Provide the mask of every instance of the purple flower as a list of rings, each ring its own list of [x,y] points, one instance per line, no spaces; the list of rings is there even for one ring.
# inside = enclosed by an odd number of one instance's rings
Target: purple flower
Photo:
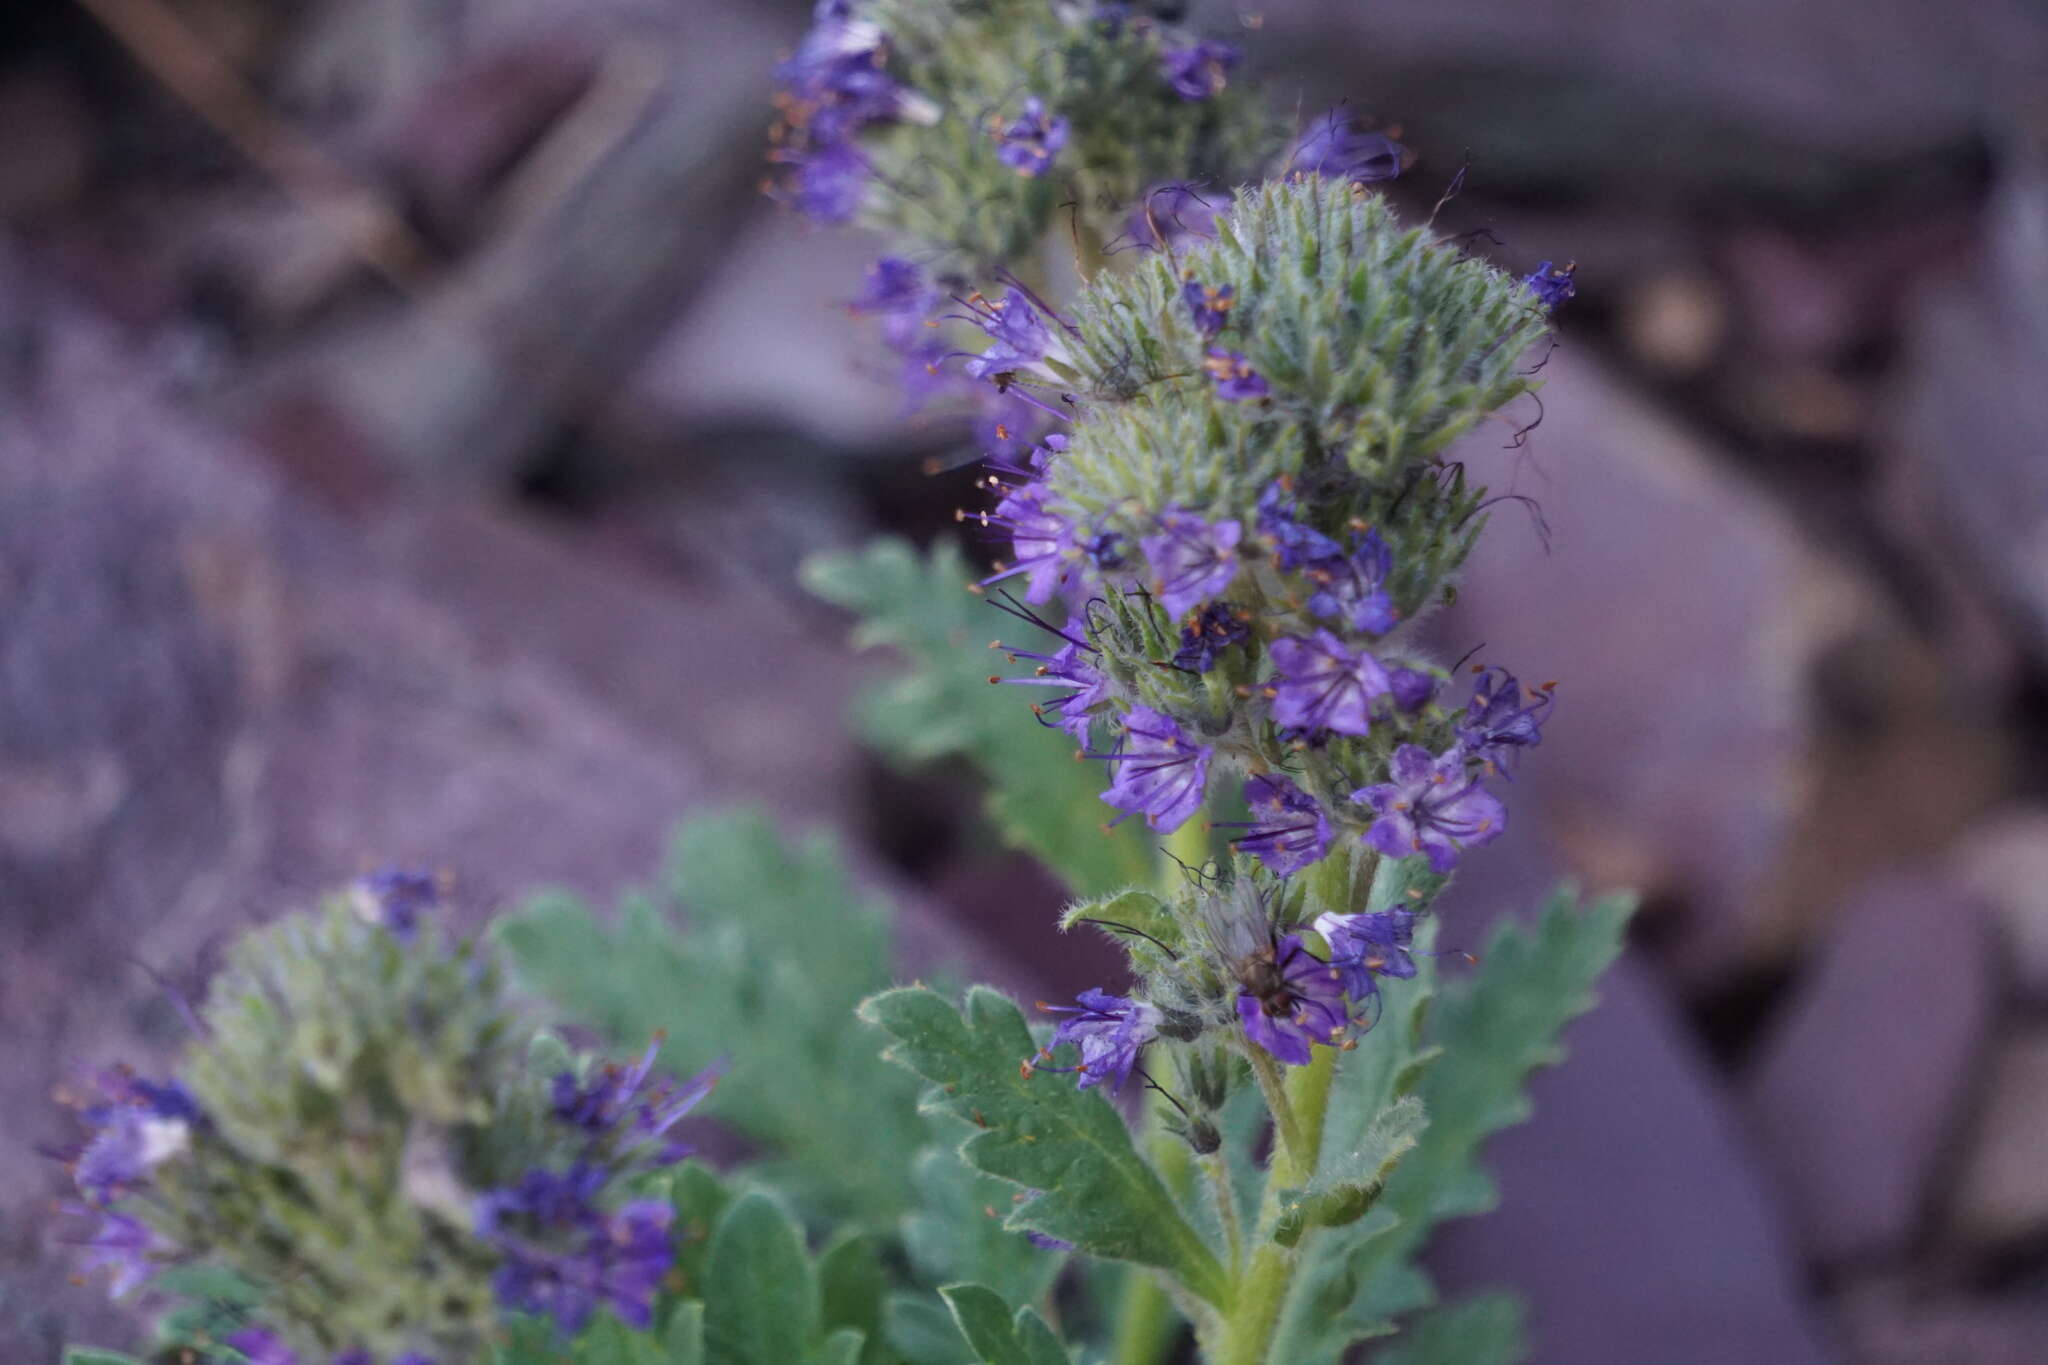
[[[1270,686],[1274,722],[1284,728],[1313,732],[1324,730],[1362,737],[1370,732],[1372,701],[1393,690],[1387,671],[1371,653],[1363,649],[1353,651],[1327,629],[1318,629],[1313,637],[1283,637],[1274,641],[1268,651],[1280,674]]]
[[[604,1064],[584,1083],[569,1071],[556,1074],[551,1087],[551,1113],[554,1120],[582,1130],[594,1141],[629,1148],[656,1141],[662,1145],[648,1158],[653,1166],[667,1166],[681,1160],[693,1150],[689,1145],[668,1136],[670,1130],[715,1088],[724,1071],[724,1062],[715,1063],[681,1086],[662,1078],[649,1087],[648,1080],[663,1041],[658,1035],[635,1065]]]
[[[66,1202],[60,1206],[64,1213],[96,1218],[99,1222],[91,1237],[80,1244],[79,1267],[80,1277],[89,1277],[103,1270],[107,1272],[107,1291],[110,1298],[122,1298],[149,1278],[157,1269],[154,1254],[171,1250],[171,1246],[138,1219],[123,1214]]]
[[[973,438],[993,467],[1022,477],[1036,477],[1049,465],[1051,457],[1064,449],[1066,437],[1047,433],[1048,417],[1040,406],[1021,397],[1017,391],[1003,392],[991,387],[976,386],[979,408],[972,425]]]
[[[625,1324],[643,1330],[651,1324],[653,1299],[674,1260],[671,1205],[657,1201],[633,1201],[614,1213],[604,1213],[594,1202],[608,1175],[597,1167],[580,1165],[560,1174],[541,1169],[529,1170],[516,1185],[493,1190],[477,1201],[476,1234],[499,1248],[505,1258],[492,1283],[500,1305],[508,1310],[551,1317],[564,1337],[578,1333],[601,1302],[608,1303]]]
[[[1067,141],[1069,130],[1068,122],[1064,117],[1049,115],[1041,98],[1034,95],[1026,99],[1021,116],[997,129],[999,159],[1023,176],[1035,178],[1045,174]]]
[[[1398,175],[1404,167],[1408,149],[1386,135],[1361,129],[1335,108],[1317,119],[1294,149],[1287,169],[1293,173],[1315,175],[1361,183],[1390,179]]]
[[[1236,402],[1265,398],[1271,391],[1267,381],[1253,369],[1244,353],[1211,347],[1204,362],[1204,368],[1215,382],[1218,395],[1227,401]]]
[[[1397,709],[1406,714],[1416,713],[1434,697],[1438,682],[1430,673],[1405,667],[1398,667],[1389,671],[1391,690]]]
[[[1093,710],[1110,697],[1112,688],[1107,677],[1097,668],[1093,658],[1097,650],[1068,636],[1068,643],[1052,655],[1003,647],[1011,661],[1032,660],[1039,664],[1031,676],[1020,678],[991,677],[992,683],[1066,688],[1065,694],[1032,706],[1033,713],[1041,722],[1067,733],[1078,745],[1087,745]]]
[[[1156,533],[1141,538],[1140,546],[1154,574],[1161,603],[1172,617],[1182,617],[1204,602],[1221,596],[1230,586],[1238,570],[1237,548],[1242,536],[1241,524],[1232,518],[1211,523],[1191,512],[1170,508],[1158,517]]]
[[[1235,302],[1233,285],[1206,286],[1190,277],[1183,285],[1183,297],[1195,327],[1205,337],[1215,337],[1227,322]]]
[[[837,225],[849,222],[855,217],[865,196],[870,171],[866,160],[846,142],[830,142],[798,158],[793,199],[801,213],[820,225]]]
[[[1474,692],[1457,727],[1459,740],[1469,754],[1486,762],[1492,770],[1507,776],[1522,750],[1540,745],[1541,727],[1556,699],[1548,687],[1525,692],[1513,675],[1498,667],[1485,669],[1475,681]]]
[[[1180,647],[1173,660],[1174,666],[1204,674],[1213,667],[1218,653],[1245,640],[1250,634],[1249,616],[1243,609],[1227,602],[1212,602],[1203,607],[1182,629]]]
[[[1473,777],[1467,775],[1465,749],[1457,745],[1437,758],[1414,744],[1403,744],[1394,752],[1390,766],[1391,781],[1354,791],[1351,800],[1370,805],[1379,817],[1364,836],[1367,844],[1394,859],[1424,853],[1437,874],[1447,873],[1456,865],[1462,849],[1496,839],[1506,826],[1506,808]]]
[[[1276,564],[1283,570],[1297,570],[1303,567],[1342,559],[1344,552],[1336,541],[1300,521],[1289,488],[1277,479],[1263,491],[1257,504],[1259,533],[1272,545]]]
[[[223,1338],[223,1344],[240,1354],[251,1365],[297,1365],[297,1357],[273,1331],[262,1327],[246,1327]]]
[[[1323,859],[1333,838],[1329,821],[1317,802],[1290,779],[1276,774],[1248,777],[1242,792],[1254,818],[1249,822],[1218,822],[1219,827],[1243,828],[1249,832],[1231,841],[1233,852],[1254,854],[1276,876],[1286,877]]]
[[[194,1128],[204,1120],[194,1098],[175,1080],[159,1083],[140,1078],[119,1067],[104,1072],[97,1080],[106,1100],[83,1111],[81,1117],[94,1131],[70,1163],[79,1192],[92,1204],[103,1208],[128,1191],[144,1183],[155,1167],[189,1149]]]
[[[1306,950],[1298,935],[1286,935],[1239,968],[1239,980],[1245,984],[1237,999],[1237,1010],[1247,1037],[1284,1064],[1307,1065],[1311,1059],[1311,1043],[1336,1044],[1349,1021],[1342,987],[1325,963]]]
[[[402,941],[410,941],[416,932],[421,914],[440,906],[439,885],[432,874],[421,870],[385,867],[359,879],[352,888],[353,905],[359,915],[370,922],[381,925]]]
[[[996,527],[1009,532],[1013,557],[1008,564],[998,564],[998,571],[980,582],[985,587],[1020,574],[1026,576],[1025,600],[1043,604],[1075,577],[1086,562],[1075,536],[1071,521],[1046,505],[1050,492],[1039,482],[1012,486],[993,511],[972,516],[983,528]]]
[[[1201,101],[1219,94],[1226,86],[1228,74],[1239,62],[1241,55],[1237,47],[1214,40],[1204,39],[1185,47],[1161,47],[1162,69],[1169,86],[1185,100]]]
[[[1347,914],[1328,912],[1318,916],[1313,925],[1330,947],[1330,968],[1337,974],[1353,1004],[1361,1004],[1377,993],[1376,976],[1411,978],[1417,971],[1409,951],[1414,920],[1412,912],[1398,909],[1384,912]]]
[[[1316,587],[1307,604],[1311,613],[1320,618],[1337,619],[1352,630],[1381,635],[1398,623],[1398,615],[1385,584],[1392,570],[1392,554],[1376,530],[1370,529],[1361,536],[1354,536],[1350,553],[1305,562],[1301,571]]]
[[[1049,314],[1029,293],[1013,286],[1001,301],[992,301],[977,292],[966,300],[972,312],[954,316],[977,325],[992,341],[982,353],[967,355],[966,372],[975,378],[994,379],[1006,373],[1031,369],[1049,357],[1058,358],[1064,353],[1047,322]]]
[[[900,351],[910,351],[926,344],[930,330],[926,324],[939,296],[919,266],[901,258],[883,257],[866,270],[863,292],[845,305],[853,315],[879,318],[886,343]]]
[[[1552,312],[1575,296],[1576,289],[1575,280],[1576,262],[1569,262],[1564,267],[1554,268],[1551,261],[1546,260],[1540,263],[1532,273],[1520,282],[1535,295],[1544,309]]]
[[[1111,784],[1101,799],[1128,814],[1144,813],[1151,828],[1162,833],[1174,831],[1201,807],[1213,748],[1192,743],[1173,718],[1144,707],[1134,707],[1122,720],[1122,736],[1116,753],[1089,755],[1115,764]]]
[[[1126,231],[1134,243],[1141,247],[1173,249],[1190,240],[1209,240],[1216,237],[1218,210],[1214,199],[1227,199],[1227,196],[1208,196],[1185,182],[1174,182],[1149,189],[1130,218]]]
[[[1078,1006],[1038,1005],[1043,1012],[1064,1015],[1047,1046],[1025,1064],[1027,1071],[1039,1069],[1078,1072],[1077,1087],[1085,1090],[1108,1081],[1112,1090],[1121,1090],[1143,1047],[1155,1037],[1163,1015],[1155,1006],[1143,1001],[1115,996],[1096,988],[1080,992]],[[1079,1060],[1075,1068],[1047,1067],[1053,1049],[1070,1042],[1079,1049]]]

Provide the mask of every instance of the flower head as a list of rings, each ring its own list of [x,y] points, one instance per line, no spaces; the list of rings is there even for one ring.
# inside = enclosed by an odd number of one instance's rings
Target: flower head
[[[1214,337],[1226,324],[1235,301],[1235,291],[1232,285],[1208,286],[1190,277],[1183,285],[1183,298],[1195,328],[1206,337]]]
[[[1334,109],[1317,118],[1292,152],[1288,169],[1294,173],[1365,183],[1395,178],[1404,168],[1408,150],[1385,134],[1361,129],[1339,110]]]
[[[1574,297],[1576,290],[1575,280],[1576,262],[1570,262],[1554,269],[1551,261],[1546,260],[1540,263],[1531,274],[1523,278],[1522,282],[1536,297],[1544,309],[1552,312]]]
[[[1222,92],[1227,83],[1228,74],[1240,62],[1241,54],[1235,46],[1214,40],[1204,39],[1185,46],[1163,46],[1160,54],[1163,73],[1170,87],[1183,99],[1193,101],[1206,100]]]
[[[1424,671],[1405,667],[1397,667],[1389,671],[1391,691],[1397,709],[1406,714],[1414,714],[1430,701],[1435,694],[1438,684],[1436,678]]]
[[[1523,750],[1540,745],[1542,725],[1556,699],[1548,687],[1525,692],[1514,676],[1502,668],[1488,668],[1479,675],[1464,714],[1457,726],[1458,737],[1468,753],[1485,761],[1495,771],[1507,776]]]
[[[1193,743],[1173,718],[1148,708],[1136,707],[1122,718],[1122,735],[1117,752],[1089,756],[1109,760],[1114,766],[1111,784],[1101,799],[1128,814],[1144,814],[1151,828],[1163,833],[1175,830],[1200,808],[1214,748]]]
[[[1362,536],[1354,536],[1350,552],[1306,562],[1301,570],[1315,588],[1307,604],[1311,613],[1320,618],[1337,620],[1352,630],[1372,634],[1386,634],[1400,619],[1386,585],[1392,568],[1392,553],[1375,528],[1366,530]]]
[[[1062,360],[1066,353],[1048,320],[1067,326],[1027,291],[1012,286],[1000,301],[976,293],[966,300],[970,313],[953,316],[976,325],[990,338],[990,345],[978,354],[968,355],[964,369],[972,377],[1000,381],[1004,375],[1037,369],[1046,359]]]
[[[431,872],[387,866],[359,879],[352,888],[352,903],[358,914],[369,922],[382,925],[401,941],[409,941],[415,933],[421,914],[438,907],[441,899],[439,884]]]
[[[1297,506],[1290,491],[1282,481],[1276,480],[1262,492],[1257,505],[1259,534],[1272,546],[1276,564],[1283,570],[1297,570],[1306,566],[1342,560],[1345,552],[1335,540],[1314,529],[1299,519]]]
[[[1283,637],[1272,642],[1268,653],[1280,673],[1270,686],[1273,719],[1280,727],[1311,732],[1326,731],[1362,737],[1370,732],[1372,702],[1393,689],[1387,671],[1371,653],[1363,649],[1353,650],[1327,629],[1318,629],[1312,637]]]
[[[1078,1006],[1039,1005],[1042,1011],[1063,1016],[1046,1048],[1025,1065],[1028,1070],[1076,1071],[1078,1088],[1087,1089],[1108,1081],[1112,1090],[1120,1090],[1136,1063],[1140,1050],[1156,1036],[1163,1013],[1148,1002],[1115,996],[1096,988],[1080,992]],[[1079,1061],[1074,1068],[1047,1067],[1053,1049],[1070,1042],[1079,1048]]]
[[[1020,117],[996,128],[998,158],[1022,176],[1035,178],[1045,174],[1069,138],[1069,123],[1064,117],[1049,114],[1041,98],[1035,95],[1026,98]]]
[[[1318,916],[1313,926],[1329,946],[1331,967],[1354,1005],[1362,1003],[1377,993],[1376,976],[1411,978],[1417,971],[1409,951],[1415,915],[1408,911],[1399,909],[1382,912],[1347,914],[1328,912]]]
[[[879,319],[886,343],[900,351],[908,351],[927,343],[929,330],[925,325],[940,295],[920,267],[914,263],[897,257],[883,257],[872,264],[865,273],[862,292],[845,306],[855,316],[871,316]]]
[[[1464,747],[1456,746],[1436,758],[1418,745],[1403,744],[1392,755],[1389,782],[1361,788],[1352,794],[1352,800],[1371,806],[1378,817],[1365,836],[1366,843],[1394,859],[1426,853],[1433,871],[1443,874],[1453,870],[1463,849],[1492,841],[1506,829],[1506,808],[1468,772]]]
[[[61,1206],[63,1212],[96,1218],[98,1224],[90,1237],[80,1244],[79,1273],[87,1278],[101,1271],[107,1272],[107,1291],[110,1298],[123,1298],[153,1275],[157,1267],[157,1255],[169,1251],[171,1245],[138,1219],[122,1213],[67,1203]]]
[[[1174,666],[1198,673],[1207,673],[1214,665],[1218,653],[1247,639],[1250,632],[1249,616],[1243,609],[1227,602],[1208,603],[1182,627],[1180,648],[1173,658]]]
[[[1248,831],[1231,841],[1232,850],[1257,856],[1269,872],[1284,878],[1323,859],[1333,836],[1329,820],[1317,802],[1290,779],[1275,773],[1249,777],[1244,783],[1243,794],[1254,820],[1229,826]]]
[[[1306,949],[1299,936],[1289,933],[1238,966],[1237,974],[1242,987],[1236,1001],[1238,1015],[1248,1038],[1283,1063],[1306,1066],[1312,1058],[1311,1043],[1336,1044],[1349,1022],[1342,987],[1324,962]]]
[[[1262,399],[1270,394],[1270,385],[1252,366],[1244,353],[1211,347],[1204,362],[1204,368],[1215,382],[1218,396],[1232,402]]]
[[[1191,512],[1170,508],[1158,517],[1156,532],[1140,539],[1140,546],[1154,574],[1161,603],[1171,616],[1183,616],[1204,602],[1220,597],[1230,586],[1238,571],[1237,547],[1242,537],[1241,523],[1231,518],[1212,523]]]
[[[1112,689],[1109,678],[1096,666],[1097,651],[1091,646],[1057,631],[1067,642],[1059,651],[1049,654],[999,646],[1013,662],[1028,660],[1038,663],[1031,676],[1018,678],[991,678],[992,683],[1063,688],[1063,694],[1033,705],[1032,712],[1045,724],[1060,729],[1081,745],[1087,744],[1095,708],[1109,699]]]

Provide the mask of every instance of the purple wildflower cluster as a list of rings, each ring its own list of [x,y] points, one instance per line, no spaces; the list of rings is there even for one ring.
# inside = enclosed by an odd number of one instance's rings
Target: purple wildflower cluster
[[[564,1172],[536,1166],[515,1183],[485,1192],[474,1205],[475,1232],[503,1254],[493,1287],[505,1310],[550,1317],[564,1336],[576,1334],[601,1304],[608,1304],[624,1323],[643,1329],[650,1324],[653,1300],[673,1263],[672,1208],[658,1201],[631,1202],[616,1210],[605,1209],[601,1198],[619,1178],[680,1162],[693,1149],[673,1135],[672,1128],[714,1089],[723,1068],[717,1064],[681,1085],[650,1077],[663,1040],[657,1038],[634,1065],[604,1065],[586,1079],[564,1071],[551,1082],[549,1118],[581,1138],[577,1157]]]
[[[1122,1089],[1143,1047],[1157,1036],[1163,1012],[1147,1002],[1112,995],[1099,989],[1088,989],[1078,996],[1078,1006],[1039,1005],[1040,1011],[1063,1016],[1046,1046],[1022,1065],[1025,1076],[1036,1070],[1076,1073],[1078,1088],[1086,1089],[1108,1082],[1113,1091]],[[1079,1059],[1072,1068],[1049,1065],[1055,1049],[1070,1043],[1078,1047]]]
[[[990,128],[997,145],[997,158],[1022,177],[1039,178],[1048,172],[1068,140],[1070,129],[1068,119],[1049,112],[1041,97],[1032,94],[1026,98],[1018,117],[1011,120],[995,120]]]
[[[1324,913],[1313,924],[1329,948],[1328,959],[1315,955],[1296,932],[1280,936],[1239,965],[1238,1018],[1247,1038],[1283,1063],[1306,1066],[1312,1057],[1312,1044],[1348,1047],[1347,1033],[1377,999],[1379,977],[1408,978],[1416,973],[1409,951],[1415,917],[1406,910],[1374,913]]]
[[[768,188],[820,224],[846,223],[856,215],[874,171],[857,144],[860,132],[873,125],[898,121],[931,122],[938,116],[935,106],[888,75],[888,40],[878,25],[858,16],[858,0],[817,0],[813,25],[793,55],[776,68],[778,120],[771,133],[770,159],[781,172]]]
[[[1540,263],[1531,274],[1523,278],[1522,283],[1531,292],[1546,311],[1553,312],[1574,297],[1576,292],[1575,276],[1576,262],[1570,262],[1563,266],[1554,268],[1551,261],[1546,260]]]
[[[66,1096],[90,1132],[81,1144],[48,1153],[67,1164],[79,1198],[60,1205],[61,1212],[92,1221],[93,1230],[78,1241],[80,1272],[86,1275],[106,1274],[109,1295],[121,1298],[152,1277],[158,1263],[175,1249],[140,1220],[116,1207],[120,1202],[147,1189],[157,1168],[188,1153],[207,1120],[191,1094],[177,1080],[153,1081],[120,1066],[102,1070],[93,1080],[100,1097],[92,1102]]]
[[[1411,157],[1408,149],[1387,134],[1360,128],[1342,109],[1333,109],[1316,118],[1296,143],[1287,164],[1287,173],[1322,177],[1360,184],[1393,179],[1405,169]]]
[[[434,874],[416,869],[385,867],[360,878],[351,888],[353,906],[362,918],[385,928],[402,941],[409,942],[416,933],[421,915],[440,906],[442,896],[440,884]]]

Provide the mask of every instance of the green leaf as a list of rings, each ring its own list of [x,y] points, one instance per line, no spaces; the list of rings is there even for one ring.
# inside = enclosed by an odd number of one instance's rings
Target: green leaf
[[[1282,1245],[1295,1246],[1306,1226],[1339,1227],[1356,1221],[1370,1210],[1399,1161],[1416,1145],[1427,1123],[1421,1103],[1411,1096],[1391,1103],[1356,1144],[1332,1147],[1327,1141],[1315,1175],[1302,1190],[1282,1193],[1282,1218],[1273,1236]]]
[[[1373,1355],[1373,1365],[1513,1365],[1527,1356],[1522,1303],[1510,1294],[1492,1294],[1433,1309],[1413,1322],[1397,1341]]]
[[[761,1175],[810,1210],[879,1228],[890,1225],[910,1203],[909,1157],[929,1140],[915,1109],[916,1083],[876,1059],[866,1037],[847,1024],[858,1001],[893,978],[887,907],[857,892],[833,842],[823,836],[788,842],[758,811],[693,819],[678,832],[666,898],[632,900],[608,923],[570,896],[542,896],[495,927],[523,985],[553,1001],[568,1017],[594,1025],[628,1053],[664,1032],[663,1066],[686,1076],[728,1053],[732,1070],[703,1109],[745,1132],[772,1154]],[[844,1158],[853,1149],[873,1154],[857,1165]]]
[[[705,1274],[705,1339],[711,1358],[725,1365],[785,1365],[806,1357],[819,1333],[820,1313],[818,1287],[797,1226],[773,1199],[757,1191],[739,1198],[726,1213],[714,1234]]]
[[[913,1365],[960,1365],[969,1349],[952,1317],[939,1303],[920,1295],[899,1294],[891,1297],[886,1306],[887,1333],[891,1346]]]
[[[681,1304],[671,1315],[661,1335],[667,1355],[667,1365],[705,1365],[704,1320],[704,1304],[694,1301]]]
[[[86,1347],[70,1346],[65,1348],[61,1365],[144,1365],[140,1360],[122,1353]]]
[[[921,1152],[913,1169],[920,1196],[919,1206],[902,1224],[903,1246],[920,1281],[934,1285],[966,1281],[985,1284],[1012,1302],[1034,1302],[1046,1292],[1065,1260],[1059,1253],[1040,1249],[1003,1223],[1018,1194],[1017,1186],[973,1170],[963,1159],[958,1148],[975,1130],[971,1124],[934,1113],[933,1124],[944,1128],[949,1141]]]
[[[939,1087],[927,1102],[970,1121],[979,1129],[960,1149],[970,1166],[1042,1193],[1013,1209],[1005,1225],[1042,1231],[1093,1253],[1166,1269],[1196,1296],[1217,1304],[1227,1295],[1225,1274],[1211,1249],[1181,1215],[1166,1187],[1137,1151],[1121,1116],[1097,1091],[1082,1091],[1065,1078],[1050,1074],[1020,1075],[1020,1065],[1037,1047],[1017,1006],[994,991],[979,986],[969,993],[965,1016],[929,989],[911,986],[882,993],[862,1004],[861,1015],[899,1040],[888,1055]]]
[[[865,1338],[863,1333],[856,1329],[846,1328],[831,1333],[811,1357],[816,1365],[854,1365],[861,1360]]]
[[[675,1227],[678,1252],[676,1266],[687,1285],[702,1284],[712,1234],[719,1224],[732,1196],[715,1174],[694,1159],[672,1170],[669,1176],[669,1197],[676,1214]]]
[[[610,1314],[602,1314],[592,1320],[574,1341],[574,1359],[577,1365],[669,1365],[668,1355],[660,1341],[650,1334],[633,1331]]]
[[[842,1236],[819,1257],[818,1266],[822,1324],[827,1333],[849,1328],[859,1333],[865,1344],[860,1358],[867,1365],[884,1365],[889,1358],[884,1333],[884,1306],[891,1284],[880,1263],[874,1238],[860,1234]]]
[[[1006,1300],[984,1286],[968,1284],[943,1288],[940,1292],[947,1301],[957,1323],[983,1365],[1070,1365],[1070,1356],[1037,1312],[1028,1307],[1012,1312]]]
[[[1107,835],[1099,771],[1073,761],[1073,746],[1066,737],[1037,724],[1017,689],[990,686],[989,677],[1006,669],[1005,661],[982,648],[992,634],[1012,624],[964,589],[974,575],[956,545],[940,544],[926,560],[901,539],[884,539],[858,553],[813,557],[802,566],[802,581],[810,591],[861,616],[853,638],[859,647],[889,646],[902,652],[908,666],[902,676],[865,694],[857,706],[857,720],[866,739],[901,762],[921,762],[958,755],[973,761],[990,785],[989,812],[1007,840],[1034,853],[1075,892],[1086,895],[1105,894],[1152,877],[1152,851],[1134,823]]]

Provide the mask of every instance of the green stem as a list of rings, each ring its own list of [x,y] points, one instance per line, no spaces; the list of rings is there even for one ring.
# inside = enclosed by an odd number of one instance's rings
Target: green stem
[[[1274,1059],[1260,1047],[1252,1046],[1246,1049],[1252,1071],[1274,1120],[1278,1143],[1272,1162],[1268,1183],[1269,1192],[1284,1162],[1291,1168],[1305,1165],[1312,1169],[1313,1157],[1303,1157],[1305,1138],[1287,1094],[1285,1082]]]
[[[1235,1275],[1243,1269],[1243,1234],[1236,1196],[1227,1163],[1220,1155],[1213,1154],[1202,1159],[1201,1163],[1211,1182],[1221,1224],[1225,1235],[1230,1272]]]
[[[1177,1325],[1171,1302],[1152,1271],[1130,1264],[1125,1271],[1110,1359],[1117,1365],[1159,1365],[1173,1343]]]
[[[1269,1165],[1256,1238],[1258,1247],[1237,1287],[1212,1365],[1264,1365],[1289,1291],[1300,1248],[1283,1248],[1270,1240],[1283,1212],[1281,1191],[1303,1187],[1316,1167],[1335,1068],[1336,1053],[1328,1047],[1316,1046],[1309,1066],[1298,1069],[1284,1080],[1274,1074],[1270,1088],[1266,1077],[1275,1070],[1272,1060],[1253,1048],[1253,1067],[1275,1115],[1276,1130],[1282,1135]],[[1294,1128],[1293,1141],[1288,1141],[1283,1121]],[[1314,1234],[1310,1228],[1303,1233],[1303,1241]]]

